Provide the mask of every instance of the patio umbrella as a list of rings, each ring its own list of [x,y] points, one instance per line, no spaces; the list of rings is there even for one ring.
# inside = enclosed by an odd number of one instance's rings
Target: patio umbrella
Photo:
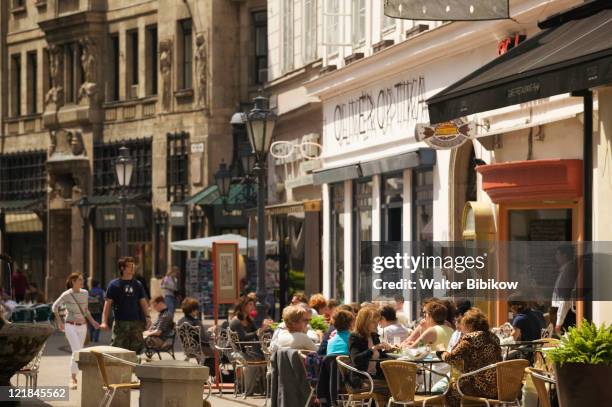
[[[238,243],[239,250],[246,251],[248,247],[249,249],[257,247],[257,239],[248,239],[243,236],[235,234],[224,234],[222,235],[212,236],[188,240],[171,242],[171,246],[172,250],[183,251],[199,251],[212,250],[213,242],[229,242]],[[270,248],[276,246],[276,241],[266,241],[266,247]]]

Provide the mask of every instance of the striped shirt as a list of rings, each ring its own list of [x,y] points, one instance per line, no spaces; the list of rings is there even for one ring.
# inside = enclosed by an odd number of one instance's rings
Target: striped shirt
[[[66,316],[65,320],[71,322],[82,323],[86,323],[86,318],[81,311],[81,308],[86,315],[90,315],[88,308],[88,291],[82,288],[79,293],[75,293],[72,289],[65,290],[52,305],[52,309],[54,313],[57,313],[62,304],[66,309]]]

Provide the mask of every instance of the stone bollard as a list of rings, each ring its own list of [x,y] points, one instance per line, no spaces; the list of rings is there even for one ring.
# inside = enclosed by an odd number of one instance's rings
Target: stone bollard
[[[136,356],[135,352],[126,349],[108,346],[97,346],[85,348],[77,352],[75,356],[75,360],[82,373],[82,378],[79,384],[79,388],[81,395],[81,407],[97,407],[104,396],[103,384],[95,356],[89,352],[93,350],[114,356],[130,362],[136,362]],[[132,381],[133,367],[121,363],[105,357],[105,363],[108,379],[111,384],[116,383],[126,383]],[[130,405],[130,391],[118,391],[113,400],[112,407],[122,407]]]
[[[208,378],[209,372],[207,367],[183,361],[167,360],[163,360],[139,365],[135,369],[135,374],[141,381],[139,407],[159,406],[202,407],[203,403],[204,386]]]

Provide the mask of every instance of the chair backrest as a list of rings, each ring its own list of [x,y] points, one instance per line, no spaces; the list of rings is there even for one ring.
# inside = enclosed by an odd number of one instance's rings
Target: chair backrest
[[[106,388],[110,386],[110,382],[109,381],[103,354],[97,351],[91,350],[90,352],[93,354],[96,359],[99,371],[101,375],[103,384]]]
[[[318,381],[320,372],[321,358],[316,352],[308,350],[298,350],[304,365],[307,380],[311,386],[315,386]]]
[[[33,359],[26,365],[21,369],[23,370],[38,371],[40,364],[43,352],[44,352],[46,345],[46,341]]]
[[[350,360],[349,356],[341,355],[336,358],[338,370],[348,394],[356,393],[351,384],[351,380],[350,375],[352,373],[356,374],[361,377],[368,380],[369,388],[359,392],[362,393],[373,393],[374,387],[374,383],[372,377],[366,372],[361,371],[350,365]]]
[[[382,361],[380,365],[383,372],[390,392],[395,402],[409,402],[414,401],[414,399],[416,388],[416,381],[417,365],[414,363],[403,361],[387,360],[389,361]]]
[[[196,326],[193,326],[187,323],[184,323],[176,328],[176,333],[177,332],[185,353],[188,356],[199,356],[202,352],[200,337],[200,328]]]
[[[504,361],[496,364],[498,399],[502,401],[511,402],[517,400],[522,385],[525,369],[529,366],[529,362],[524,359],[518,359],[514,360]]]
[[[234,352],[240,352],[241,350],[239,343],[240,341],[239,336],[237,332],[233,331],[229,328],[227,329],[228,341],[228,342],[230,346]]]
[[[531,368],[527,368],[528,373],[529,372],[537,392],[540,405],[540,407],[551,407],[551,404],[545,378],[547,377],[545,371],[537,369]]]

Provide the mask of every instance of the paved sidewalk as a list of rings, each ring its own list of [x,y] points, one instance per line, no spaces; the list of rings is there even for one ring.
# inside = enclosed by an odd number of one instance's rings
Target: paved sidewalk
[[[67,340],[62,332],[56,332],[48,339],[41,363],[38,379],[38,386],[68,386],[70,377],[69,368],[71,355]],[[250,397],[245,400],[234,397],[232,391],[227,391],[220,397],[215,389],[209,400],[214,407],[241,407],[248,406],[259,407],[263,406],[264,401],[263,397]],[[50,406],[65,407],[79,407],[81,402],[81,380],[79,376],[79,389],[70,391],[69,401],[44,403],[40,401],[21,402],[21,406],[34,407]],[[101,332],[100,343],[92,343],[87,346],[109,345],[110,341],[110,332]],[[131,391],[131,406],[139,406],[139,391]],[[175,356],[177,360],[183,360],[184,356],[180,343],[177,339]],[[164,359],[170,359],[170,355],[162,355]],[[19,384],[24,385],[23,376]],[[15,376],[11,382],[16,385]],[[181,316],[177,313],[177,320]]]

